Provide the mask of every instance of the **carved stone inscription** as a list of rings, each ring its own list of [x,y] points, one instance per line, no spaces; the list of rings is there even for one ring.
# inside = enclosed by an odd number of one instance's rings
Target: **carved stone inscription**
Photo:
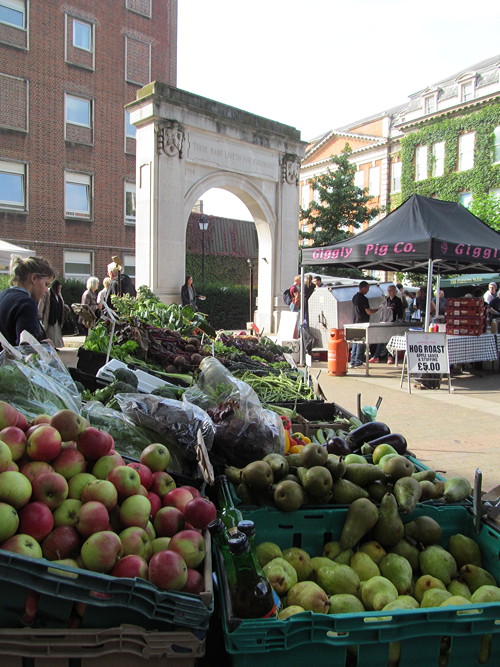
[[[278,175],[277,163],[261,151],[248,147],[236,146],[228,142],[214,140],[205,137],[198,139],[190,137],[188,153],[188,158],[194,162],[203,162],[216,166],[223,163],[225,168],[240,173],[246,173],[276,179]]]

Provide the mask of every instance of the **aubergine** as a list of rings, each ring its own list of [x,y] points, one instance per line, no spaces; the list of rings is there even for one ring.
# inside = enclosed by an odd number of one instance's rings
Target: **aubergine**
[[[333,454],[339,456],[345,456],[351,453],[351,449],[348,443],[341,437],[335,436],[336,437],[329,438],[326,443],[326,448],[329,454]]]
[[[403,455],[407,452],[407,443],[406,439],[403,435],[396,433],[392,433],[382,436],[366,443],[373,449],[381,444],[388,444],[396,450],[398,454]]]
[[[370,442],[374,440],[390,434],[390,429],[384,422],[369,422],[357,428],[349,433],[346,439],[346,441],[352,451],[359,449],[363,443]]]

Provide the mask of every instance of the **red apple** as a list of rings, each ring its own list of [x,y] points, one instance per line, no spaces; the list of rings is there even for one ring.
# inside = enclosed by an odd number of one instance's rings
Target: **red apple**
[[[160,551],[167,550],[171,537],[158,537],[151,541],[153,554],[157,553]]]
[[[87,420],[76,412],[70,409],[61,409],[53,415],[50,420],[50,425],[57,429],[59,432],[63,441],[67,441],[76,440],[81,432],[88,426]]]
[[[4,442],[0,440],[0,472],[3,472],[7,470],[12,462],[12,454],[11,450],[8,445]]]
[[[190,530],[183,530],[172,536],[168,549],[178,553],[182,556],[188,567],[195,568],[199,566],[204,559],[206,550],[205,540],[198,532]]]
[[[82,496],[83,490],[89,483],[96,480],[96,478],[93,474],[87,473],[80,473],[72,477],[68,482],[68,489],[69,487],[68,497],[74,499],[81,500]]]
[[[137,493],[142,496],[147,498],[148,494],[148,492],[146,488],[141,484],[140,483],[139,489]]]
[[[185,521],[182,512],[178,509],[172,506],[164,507],[158,510],[154,518],[153,523],[156,532],[159,537],[171,537],[183,529]]]
[[[120,520],[123,527],[138,526],[145,529],[148,523],[151,509],[151,504],[148,498],[140,495],[126,497],[121,504],[119,512]]]
[[[190,491],[184,487],[178,487],[169,491],[163,498],[163,506],[173,506],[178,508],[182,512],[189,501],[193,500],[193,497]]]
[[[15,508],[6,503],[0,502],[0,543],[13,536],[17,531],[19,524],[19,517]]]
[[[80,509],[76,528],[80,535],[86,538],[93,534],[107,530],[109,521],[109,516],[108,511],[104,505],[97,501],[90,501],[83,504]]]
[[[95,479],[95,480],[88,483],[83,489],[81,496],[83,502],[94,501],[99,501],[106,507],[108,511],[116,507],[118,499],[118,494],[114,485],[108,480]]]
[[[131,462],[126,465],[135,469],[139,474],[141,480],[141,484],[148,490],[150,489],[153,481],[153,474],[151,470],[145,465],[141,463],[135,462]],[[1,438],[1,432],[0,434],[0,440]]]
[[[52,461],[52,465],[55,471],[62,475],[67,481],[78,474],[86,471],[86,461],[82,453],[76,449],[66,447],[62,449],[61,453]]]
[[[12,406],[4,401],[0,401],[0,430],[10,426],[16,426],[18,419],[18,411]]]
[[[58,431],[53,427],[48,424],[43,424],[33,432],[28,438],[26,446],[26,452],[31,460],[44,461],[50,462],[60,454],[62,447],[62,440]]]
[[[40,596],[40,593],[33,591],[29,590],[26,595],[22,617],[23,624],[30,625],[35,621],[38,610],[38,604]]]
[[[188,576],[186,584],[182,590],[185,592],[196,594],[199,594],[205,590],[205,584],[203,576],[196,570],[188,567]]]
[[[153,519],[156,514],[156,513],[162,506],[162,501],[160,497],[156,494],[150,491],[149,491],[147,496],[151,503],[151,510],[150,514]]]
[[[32,483],[36,476],[44,472],[54,472],[54,468],[49,463],[42,461],[30,461],[21,465],[20,472],[30,480]]]
[[[24,431],[16,426],[12,426],[4,428],[0,432],[0,440],[6,443],[9,447],[11,451],[13,461],[17,461],[24,455],[26,448],[26,443],[27,439]]]
[[[92,534],[83,544],[81,550],[81,557],[84,567],[95,572],[107,573],[111,571],[121,556],[122,550],[122,545],[119,536],[113,532],[109,531],[104,531]]]
[[[149,536],[150,540],[154,540],[157,536],[152,522],[149,520],[147,525],[145,529]]]
[[[39,544],[32,536],[19,533],[14,535],[1,544],[0,548],[15,553],[33,558],[42,558],[42,550]]]
[[[26,438],[29,438],[30,435],[41,426],[43,425],[43,423],[39,423],[28,427],[25,432],[26,436]]]
[[[18,412],[17,419],[15,426],[19,428],[24,431],[28,430],[28,422],[26,418],[22,413]]]
[[[183,489],[184,488],[190,491],[193,497],[193,498],[200,497],[201,497],[201,495],[200,491],[196,488],[192,486],[188,485],[183,485]]]
[[[60,505],[68,496],[68,484],[65,478],[57,472],[46,472],[39,475],[34,479],[32,485],[33,491],[32,496],[33,500],[44,502],[50,509],[54,509]]]
[[[149,564],[149,581],[162,590],[182,590],[186,584],[188,575],[186,563],[180,555],[174,551],[165,550],[158,552],[151,557]]]
[[[214,504],[206,498],[199,496],[201,497],[194,498],[186,504],[183,514],[186,521],[196,528],[205,529],[209,523],[217,518],[217,510]]]
[[[51,416],[47,414],[43,413],[43,414],[36,415],[30,422],[30,426],[37,425],[46,424],[50,424]]]
[[[163,444],[157,443],[152,443],[145,448],[140,455],[140,462],[147,466],[151,471],[165,471],[170,463],[171,458],[169,450]]]
[[[122,545],[123,555],[128,555],[132,554],[139,555],[148,561],[152,554],[152,549],[150,537],[145,530],[137,526],[133,526],[125,529],[119,533],[120,540]]]
[[[163,498],[168,492],[176,487],[176,483],[170,474],[164,471],[157,471],[152,474],[152,482],[150,490],[158,495]]]
[[[108,455],[112,447],[113,438],[110,434],[103,430],[89,426],[79,433],[77,440],[77,446],[79,450],[85,457],[88,461],[92,462],[96,461],[102,457]]]
[[[5,502],[17,509],[19,509],[28,503],[32,494],[32,485],[29,479],[20,472],[14,471],[5,471],[0,474],[0,501]]]
[[[111,576],[129,578],[134,578],[138,577],[148,580],[148,563],[140,556],[131,554],[121,558],[114,567],[111,572]]]
[[[47,559],[51,561],[77,557],[80,551],[81,539],[77,531],[73,526],[62,525],[54,528],[43,541],[42,546],[43,556]]]
[[[82,505],[82,501],[75,499],[67,498],[53,511],[54,525],[55,527],[64,525],[71,526],[76,526],[79,519],[79,512]]]
[[[54,525],[54,519],[51,511],[48,506],[41,502],[34,501],[29,503],[22,508],[19,513],[19,532],[32,536],[36,540],[40,542],[50,533]]]
[[[114,468],[120,466],[125,466],[125,463],[121,455],[117,452],[114,452],[102,457],[96,461],[94,465],[92,470],[92,474],[97,478],[102,479],[106,479],[110,471]]]
[[[119,498],[123,498],[137,494],[140,486],[140,478],[138,472],[132,468],[124,465],[112,469],[106,478],[113,483],[117,490]]]
[[[12,461],[7,468],[8,471],[19,471],[19,467],[17,463],[14,461]]]
[[[185,524],[184,529],[188,530],[192,530],[197,532],[200,534],[202,534],[202,529],[196,528],[187,522],[185,522]]]

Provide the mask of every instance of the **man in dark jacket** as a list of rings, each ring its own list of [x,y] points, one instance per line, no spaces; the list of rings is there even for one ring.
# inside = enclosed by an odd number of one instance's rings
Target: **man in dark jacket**
[[[352,300],[353,306],[353,323],[364,323],[369,322],[370,315],[376,313],[378,309],[372,309],[366,296],[369,290],[369,283],[365,281],[360,281],[358,291],[354,296]],[[361,343],[354,343],[352,346],[350,363],[351,367],[356,367],[362,365],[364,359],[365,345]]]

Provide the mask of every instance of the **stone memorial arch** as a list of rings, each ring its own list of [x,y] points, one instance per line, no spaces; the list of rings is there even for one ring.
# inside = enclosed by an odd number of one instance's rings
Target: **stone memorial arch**
[[[180,301],[180,289],[185,277],[186,229],[190,213],[195,203],[209,188],[221,188],[235,194],[248,208],[254,218],[259,244],[258,271],[258,295],[255,322],[268,332],[277,330],[279,313],[284,307],[281,297],[282,291],[291,284],[297,270],[298,248],[298,189],[300,162],[306,146],[296,129],[178,89],[163,83],[154,82],[138,91],[136,101],[126,106],[136,130],[136,285],[147,284],[164,302]]]

